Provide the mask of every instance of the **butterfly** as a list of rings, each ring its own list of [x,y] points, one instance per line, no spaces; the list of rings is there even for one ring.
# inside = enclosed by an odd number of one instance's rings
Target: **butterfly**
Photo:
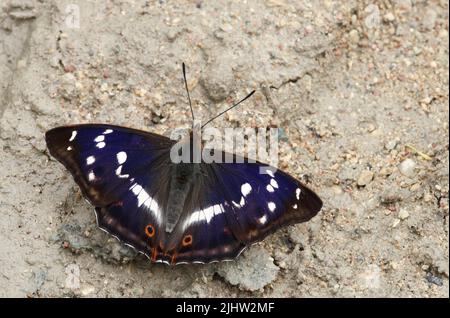
[[[246,247],[261,240],[281,227],[291,224],[306,222],[316,215],[322,208],[322,201],[315,193],[289,174],[257,161],[251,161],[232,153],[233,163],[180,162],[176,163],[171,160],[171,150],[177,143],[168,137],[140,130],[107,124],[81,124],[54,128],[46,132],[45,138],[50,154],[69,170],[88,202],[94,206],[97,223],[100,228],[148,257],[151,261],[169,264],[192,263],[206,263],[235,259]],[[199,151],[203,146],[193,142],[199,129],[193,129],[183,140]],[[183,62],[183,73],[187,90],[185,67]],[[236,106],[252,95],[253,92],[232,107]],[[231,155],[220,151],[220,156]],[[187,89],[191,109],[190,95]]]

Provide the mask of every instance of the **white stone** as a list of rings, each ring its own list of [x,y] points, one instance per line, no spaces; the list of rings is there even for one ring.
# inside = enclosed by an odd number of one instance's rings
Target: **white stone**
[[[400,163],[399,168],[400,172],[404,175],[408,177],[410,177],[414,176],[415,172],[416,163],[412,159],[408,158],[402,162]]]

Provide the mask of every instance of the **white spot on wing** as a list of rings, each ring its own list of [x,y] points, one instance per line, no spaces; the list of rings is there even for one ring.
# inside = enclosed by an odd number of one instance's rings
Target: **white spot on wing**
[[[296,199],[299,200],[300,195],[301,191],[300,187],[299,189],[298,187],[296,190]]]
[[[95,157],[93,156],[89,156],[88,158],[87,156],[86,163],[88,165],[90,165],[94,163],[95,161]]]
[[[102,149],[100,148],[104,148],[106,146],[105,142],[100,142],[96,144],[96,147]]]
[[[274,188],[278,188],[278,184],[276,180],[272,178],[270,181],[270,183]]]
[[[91,181],[95,180],[95,175],[93,171],[89,172],[88,176],[88,180]]]
[[[271,186],[270,184],[266,186],[266,189],[267,191],[272,193],[273,191],[274,193],[274,187],[273,189],[272,184]]]
[[[69,140],[70,142],[74,140],[77,134],[77,131],[76,130],[72,131],[72,132],[71,136]]]
[[[185,229],[187,228],[191,225],[196,223],[203,222],[210,223],[213,218],[218,215],[224,212],[224,208],[223,208],[222,204],[215,204],[217,205],[213,205],[201,210],[194,211],[191,215],[185,222],[183,225],[184,230]]]
[[[272,212],[276,209],[276,204],[273,202],[269,202],[268,205],[269,210]]]
[[[67,149],[67,151],[71,151],[73,148],[70,146],[68,146]]]
[[[155,216],[158,221],[158,223],[161,223],[161,215],[160,208],[157,202],[152,198],[150,198],[151,200],[150,204],[147,205],[147,202],[146,205]]]
[[[114,131],[111,129],[106,129],[103,133],[104,135],[112,133]]]
[[[299,208],[298,207],[297,204],[294,204],[293,207],[295,209]]]
[[[98,136],[93,140],[96,142],[101,142],[105,140],[105,136],[104,135],[100,135]]]
[[[211,220],[214,216],[215,211],[214,210],[214,206],[210,206],[198,212],[203,212],[198,214],[198,222],[205,221],[209,224]]]
[[[141,207],[144,202],[148,199],[150,198],[150,197],[146,191],[141,186],[137,184],[132,190],[135,195],[137,196],[138,202],[138,207]]]
[[[122,170],[122,165],[120,165],[116,170],[115,172],[118,177],[121,178],[128,178],[129,176],[129,174],[125,174],[123,175],[121,174]]]
[[[267,217],[268,216],[264,215],[258,219],[259,223],[261,224],[265,224],[267,221]]]
[[[157,202],[143,189],[141,185],[140,185],[136,183],[130,187],[130,190],[137,196],[138,202],[138,207],[140,207],[144,204],[150,211],[153,215],[159,224],[161,223],[161,213],[160,208]]]
[[[116,155],[118,163],[121,164],[125,163],[126,159],[127,161],[127,156],[126,152],[122,151],[118,153],[116,154],[118,155]]]
[[[273,178],[274,178],[274,174],[272,170],[268,169],[266,169],[266,173],[272,177]]]
[[[246,183],[241,186],[241,192],[244,197],[246,197],[252,190],[252,188],[250,184],[248,183]]]

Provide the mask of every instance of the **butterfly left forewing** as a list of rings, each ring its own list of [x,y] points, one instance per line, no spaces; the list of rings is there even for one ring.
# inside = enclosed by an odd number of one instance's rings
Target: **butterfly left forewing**
[[[59,127],[46,132],[46,141],[50,153],[70,171],[85,197],[95,208],[98,223],[99,227],[152,258],[161,243],[165,240],[164,232],[158,230],[163,226],[169,185],[165,177],[169,172],[169,151],[173,142],[165,137],[137,130],[111,125],[97,125],[93,124]]]
[[[131,179],[142,172],[151,165],[157,164],[158,160],[165,160],[165,155],[173,143],[169,138],[138,130],[118,126],[94,124],[68,126],[58,127],[48,131],[45,137],[50,154],[63,164],[71,173],[86,198],[95,206],[106,205],[112,202],[116,197],[121,196],[119,192],[124,190],[123,184],[129,184]]]

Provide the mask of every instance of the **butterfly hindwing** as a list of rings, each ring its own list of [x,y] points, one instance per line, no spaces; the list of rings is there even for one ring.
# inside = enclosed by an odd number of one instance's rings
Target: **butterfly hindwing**
[[[237,239],[234,234],[227,219],[226,210],[227,201],[218,187],[217,180],[213,173],[211,165],[201,165],[202,175],[191,187],[184,205],[181,217],[169,241],[168,245],[173,256],[171,263],[188,263],[195,262],[206,263],[223,260],[229,260],[233,259],[245,248],[245,244]]]

